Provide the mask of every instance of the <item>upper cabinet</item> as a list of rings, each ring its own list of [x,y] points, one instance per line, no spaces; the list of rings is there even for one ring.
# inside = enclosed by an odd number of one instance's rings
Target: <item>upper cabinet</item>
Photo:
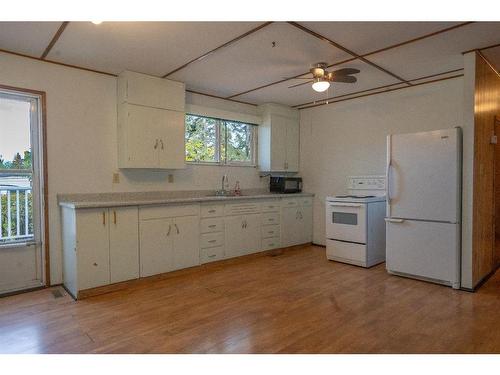
[[[262,118],[262,125],[259,126],[259,167],[261,171],[278,172],[299,172],[299,115],[297,110],[285,106],[273,104],[266,104],[261,106]]]
[[[119,75],[118,82],[118,159],[119,168],[162,169],[180,169],[185,167],[185,151],[184,128],[185,114],[184,110],[185,96],[185,87],[182,83],[126,71]]]

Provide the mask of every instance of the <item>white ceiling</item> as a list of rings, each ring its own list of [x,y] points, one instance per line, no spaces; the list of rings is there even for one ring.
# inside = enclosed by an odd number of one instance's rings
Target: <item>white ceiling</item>
[[[107,22],[97,25],[87,22],[70,22],[46,58],[50,60],[116,74],[126,69],[162,77],[171,71],[262,24],[262,22]],[[351,58],[349,54],[287,23],[275,22],[228,45],[172,74],[169,78],[186,82],[188,89],[226,97],[278,81],[285,77],[293,76],[307,72],[311,64],[322,61],[332,64]],[[500,22],[470,24],[366,57],[371,61],[405,79],[413,79],[463,67],[462,51],[493,45],[500,42]],[[357,54],[364,54],[429,34],[459,24],[455,22],[303,22],[302,25],[336,42]],[[339,96],[399,82],[393,77],[358,59],[332,68],[353,67],[361,70],[356,84],[334,83],[329,93],[318,94],[308,85],[289,89],[288,87],[301,81],[291,80],[237,96],[233,99],[256,103],[273,102],[294,105],[322,100],[327,96]],[[0,49],[40,57],[61,24],[57,22],[0,22]],[[496,67],[500,67],[500,48],[493,48],[482,52]]]

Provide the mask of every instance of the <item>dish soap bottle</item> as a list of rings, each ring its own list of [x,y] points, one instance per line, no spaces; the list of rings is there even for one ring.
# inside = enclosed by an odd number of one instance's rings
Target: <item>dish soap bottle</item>
[[[240,196],[241,194],[241,190],[239,181],[236,181],[235,187],[234,189],[234,193],[236,196]]]

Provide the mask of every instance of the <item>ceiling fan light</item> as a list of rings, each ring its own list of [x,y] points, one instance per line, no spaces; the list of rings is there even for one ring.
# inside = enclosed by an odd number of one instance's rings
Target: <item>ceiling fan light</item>
[[[95,25],[98,25],[102,23],[104,21],[95,20],[94,21],[90,21]]]
[[[321,80],[316,80],[312,85],[313,90],[314,90],[317,92],[323,92],[327,90],[330,86],[330,82]]]

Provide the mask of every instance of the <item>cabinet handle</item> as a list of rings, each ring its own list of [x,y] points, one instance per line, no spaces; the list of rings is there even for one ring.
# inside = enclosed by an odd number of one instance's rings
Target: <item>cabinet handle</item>
[[[301,221],[303,218],[302,212],[300,212],[299,210],[299,214]]]
[[[217,254],[212,254],[207,256],[210,258],[212,258],[216,257]]]
[[[273,220],[274,222],[274,218],[269,218],[268,220],[272,222]]]
[[[158,147],[158,141],[160,140],[156,139],[155,142],[154,149],[156,150]]]
[[[207,242],[211,243],[214,243],[218,240],[212,239],[214,240],[210,240]]]
[[[177,224],[174,224],[174,225],[176,229],[177,234],[181,233],[180,232],[178,227]]]
[[[160,139],[161,147],[162,150],[164,150],[164,144],[162,139]]]
[[[113,211],[113,217],[115,226],[117,222],[117,220],[116,211]]]
[[[167,234],[167,236],[170,236],[171,230],[171,226],[169,223],[169,228]]]
[[[105,211],[102,212],[103,226],[107,225],[106,224],[106,218]]]
[[[211,228],[215,228],[217,226],[215,225],[210,225],[207,227]]]
[[[211,213],[215,213],[217,211],[215,209],[211,209],[207,212]]]

